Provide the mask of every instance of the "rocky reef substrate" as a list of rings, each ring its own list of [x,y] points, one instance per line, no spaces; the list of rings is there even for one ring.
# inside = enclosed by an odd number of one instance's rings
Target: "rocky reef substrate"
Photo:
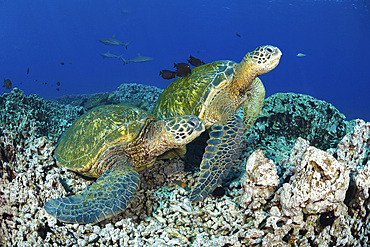
[[[148,110],[151,108],[163,90],[156,87],[133,83],[128,83],[120,85],[116,90],[112,92],[98,93],[94,94],[72,95],[65,95],[55,99],[55,103],[64,104],[64,105],[69,104],[73,106],[81,106],[88,110],[92,108],[100,105],[111,104],[126,104],[136,106]]]
[[[94,182],[56,166],[53,153],[57,140],[66,128],[93,104],[84,105],[93,95],[84,96],[82,101],[78,103],[79,97],[66,97],[57,103],[43,100],[36,95],[26,96],[18,88],[0,97],[0,246],[306,246],[367,246],[370,241],[370,208],[369,203],[370,173],[369,148],[370,124],[360,120],[346,121],[344,115],[331,105],[306,95],[292,94],[276,94],[266,99],[262,112],[255,125],[245,136],[243,153],[240,159],[235,162],[234,173],[240,176],[223,184],[226,194],[220,197],[211,196],[196,204],[190,204],[186,191],[173,182],[182,181],[192,187],[197,178],[197,173],[184,170],[184,159],[160,160],[151,168],[141,172],[141,186],[131,205],[121,214],[94,225],[65,224],[48,215],[42,207],[48,199],[70,195],[84,189]],[[134,84],[124,84],[114,92],[104,96],[105,100],[94,100],[95,105],[110,103],[129,103],[149,109],[160,93],[160,89]]]

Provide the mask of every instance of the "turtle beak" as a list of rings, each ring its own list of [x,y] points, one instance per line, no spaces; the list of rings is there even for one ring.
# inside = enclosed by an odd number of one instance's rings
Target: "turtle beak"
[[[277,56],[276,59],[280,60],[280,58],[282,55],[282,53],[280,49],[276,47],[275,55],[276,54],[275,56]]]
[[[274,69],[279,63],[280,59],[282,55],[282,53],[278,47],[273,47],[275,48],[274,51],[271,55],[272,56],[270,64],[268,67],[268,71],[270,71]]]

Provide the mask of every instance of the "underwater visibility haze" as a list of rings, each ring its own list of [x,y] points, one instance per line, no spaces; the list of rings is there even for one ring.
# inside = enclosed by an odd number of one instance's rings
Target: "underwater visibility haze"
[[[213,1],[141,1],[103,1],[99,0],[83,1],[52,1],[32,0],[18,1],[2,0],[0,4],[1,37],[0,42],[1,55],[0,72],[2,79],[11,79],[11,88],[18,87],[27,94],[37,94],[47,99],[51,99],[68,94],[80,94],[113,91],[121,84],[132,82],[156,86],[163,89],[172,81],[163,79],[158,73],[163,70],[174,70],[173,64],[186,62],[190,55],[200,59],[206,63],[224,59],[240,62],[247,52],[261,45],[270,44],[279,47],[283,54],[279,66],[272,72],[261,77],[266,89],[266,97],[279,92],[290,92],[306,94],[331,103],[349,119],[360,118],[370,122],[370,102],[369,91],[370,66],[369,62],[370,52],[370,15],[368,2],[359,0],[327,1],[321,0],[311,1],[307,0]],[[99,40],[113,37],[126,45],[105,44]],[[143,57],[153,58],[149,61],[139,61]],[[2,92],[10,92],[6,87],[2,87]]]

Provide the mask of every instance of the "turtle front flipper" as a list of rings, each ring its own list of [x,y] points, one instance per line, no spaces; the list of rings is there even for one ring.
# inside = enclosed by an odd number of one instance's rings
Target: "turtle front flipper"
[[[260,114],[263,106],[265,95],[265,90],[263,85],[260,79],[257,77],[252,83],[248,89],[247,92],[248,96],[244,104],[244,113],[243,120],[245,129],[244,132],[247,132],[253,125],[256,120]]]
[[[83,191],[73,196],[63,198],[53,199],[47,202],[44,207],[47,212],[61,221],[69,223],[80,223],[85,224],[89,223],[93,224],[113,216],[121,212],[128,206],[135,194],[138,188],[140,179],[138,173],[130,164],[126,163],[125,165],[116,166],[115,169],[106,171],[96,182]]]
[[[241,118],[236,113],[228,118],[226,122],[222,125],[216,125],[212,126],[212,130],[210,133],[210,138],[207,142],[207,146],[200,166],[200,176],[197,183],[190,193],[190,202],[196,202],[201,200],[208,196],[221,182],[227,175],[234,160],[238,155],[242,145],[242,139],[244,128]]]

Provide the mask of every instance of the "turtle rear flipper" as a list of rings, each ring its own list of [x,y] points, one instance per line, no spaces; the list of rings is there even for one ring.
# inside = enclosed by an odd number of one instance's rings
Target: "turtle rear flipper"
[[[238,155],[242,145],[242,139],[244,128],[241,118],[236,113],[228,118],[225,124],[212,126],[212,130],[210,133],[210,138],[207,142],[207,146],[200,166],[200,176],[197,183],[190,193],[190,202],[196,202],[201,200],[208,196],[222,181],[222,179],[226,177],[234,160]]]
[[[130,164],[126,163],[126,164],[118,166],[115,169],[106,171],[96,182],[81,192],[73,196],[62,198],[54,199],[47,202],[44,207],[47,212],[61,221],[69,223],[78,223],[85,224],[89,223],[93,224],[113,216],[121,212],[128,206],[135,194],[138,188],[140,179],[138,173]]]

